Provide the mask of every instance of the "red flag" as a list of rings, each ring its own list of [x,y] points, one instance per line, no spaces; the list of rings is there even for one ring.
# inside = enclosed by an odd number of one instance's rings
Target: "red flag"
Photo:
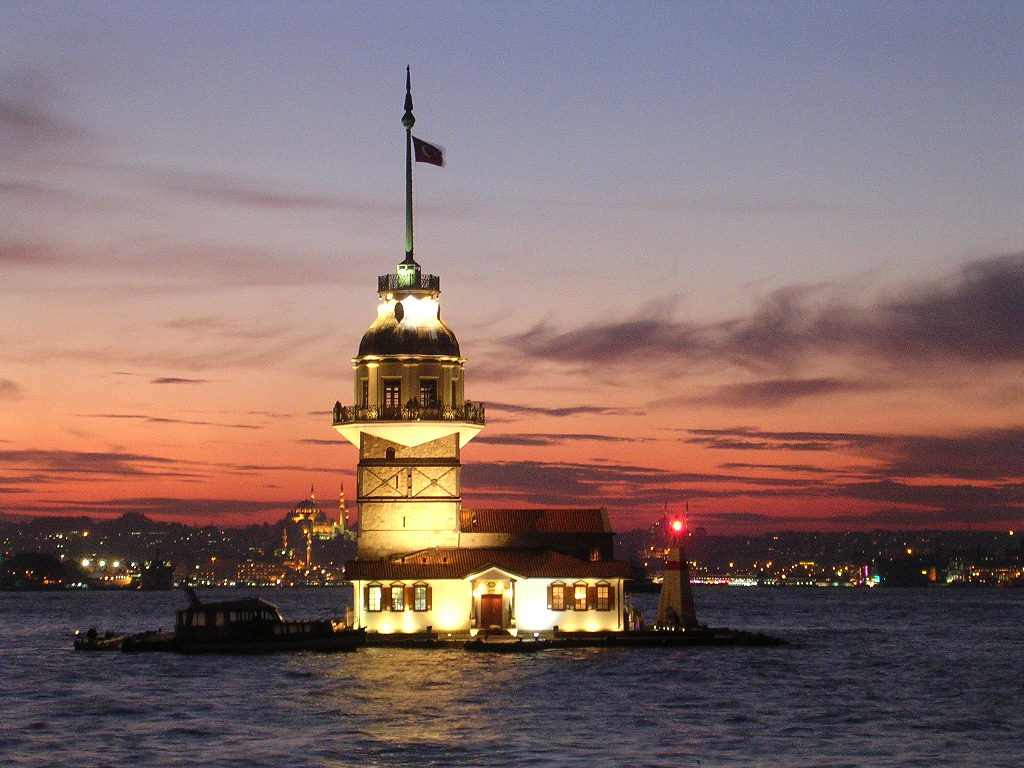
[[[412,136],[415,159],[418,162],[422,162],[432,164],[438,166],[444,166],[444,158],[442,149]]]

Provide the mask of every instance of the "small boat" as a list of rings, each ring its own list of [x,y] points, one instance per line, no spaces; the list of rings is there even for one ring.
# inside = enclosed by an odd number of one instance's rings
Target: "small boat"
[[[77,631],[75,632],[74,643],[74,649],[82,651],[100,651],[119,650],[124,639],[123,635],[107,631],[104,634],[100,635],[95,628],[91,628],[84,633]]]
[[[352,630],[330,620],[291,621],[284,619],[276,606],[259,598],[252,598],[206,603],[202,602],[191,587],[184,587],[190,602],[189,606],[178,611],[174,633],[167,643],[167,649],[184,653],[218,652],[223,653],[261,653],[285,651],[353,651],[364,642],[363,630]],[[160,639],[153,637],[156,647],[139,649],[160,650]]]

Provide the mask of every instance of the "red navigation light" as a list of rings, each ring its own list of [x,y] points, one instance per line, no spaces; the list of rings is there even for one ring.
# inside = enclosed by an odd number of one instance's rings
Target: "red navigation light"
[[[683,522],[678,519],[674,519],[670,524],[671,529],[674,533],[678,533],[682,531],[683,527]]]

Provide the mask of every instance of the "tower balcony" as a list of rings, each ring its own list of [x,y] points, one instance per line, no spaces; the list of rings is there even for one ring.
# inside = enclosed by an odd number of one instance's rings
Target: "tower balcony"
[[[466,401],[462,406],[423,407],[413,402],[401,407],[365,406],[346,406],[336,403],[333,413],[333,427],[344,437],[358,447],[360,433],[366,433],[410,447],[453,434],[459,434],[460,448],[470,441],[485,425],[484,404]]]
[[[335,427],[344,424],[356,422],[399,421],[441,421],[464,422],[483,426],[485,422],[485,411],[483,403],[474,403],[467,401],[462,407],[423,407],[413,403],[401,407],[359,406],[343,406],[336,402],[333,413],[333,423]]]

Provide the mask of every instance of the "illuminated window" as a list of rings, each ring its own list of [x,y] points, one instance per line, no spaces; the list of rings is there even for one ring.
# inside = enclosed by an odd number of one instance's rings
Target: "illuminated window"
[[[366,610],[373,612],[377,612],[381,611],[382,605],[382,586],[377,584],[367,586],[366,597]]]
[[[436,379],[420,379],[420,393],[419,397],[420,405],[425,408],[436,408],[438,404],[438,383]]]
[[[588,608],[588,597],[586,584],[578,583],[573,586],[573,609],[579,611],[586,611]]]
[[[398,411],[401,407],[401,379],[384,379],[382,383],[383,406],[386,411]]]
[[[595,602],[595,608],[599,611],[607,611],[612,609],[612,592],[610,584],[599,583],[596,587],[595,593],[596,597]]]
[[[430,609],[429,590],[429,586],[425,584],[415,584],[413,590],[413,611],[426,611]]]
[[[555,583],[549,586],[549,609],[555,611],[563,611],[567,608],[565,606],[566,590],[566,585],[559,583]]]
[[[405,610],[405,589],[404,585],[393,585],[390,587],[391,599],[391,604],[390,609],[397,612]]]

